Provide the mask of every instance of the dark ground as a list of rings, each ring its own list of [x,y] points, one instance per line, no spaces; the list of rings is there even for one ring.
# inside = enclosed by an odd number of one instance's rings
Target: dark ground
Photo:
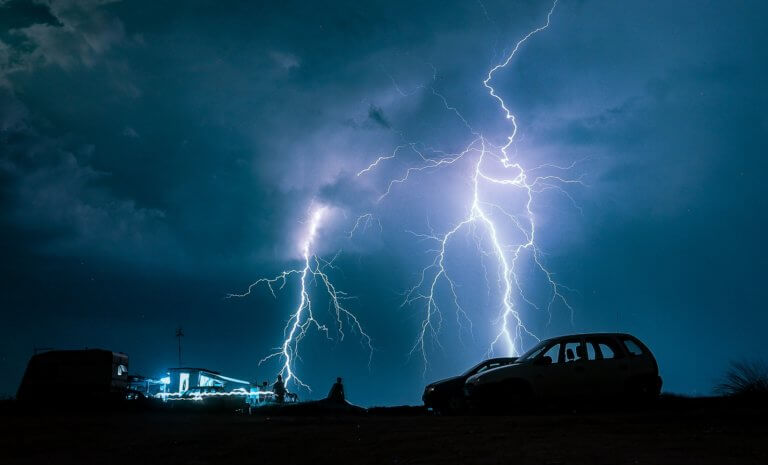
[[[710,401],[671,401],[640,411],[543,414],[532,416],[496,416],[438,417],[419,413],[417,409],[381,409],[361,416],[244,416],[182,412],[127,412],[107,414],[40,414],[5,412],[0,417],[0,464],[74,463],[189,464],[229,463],[332,464],[471,463],[556,464],[768,464],[768,409]]]

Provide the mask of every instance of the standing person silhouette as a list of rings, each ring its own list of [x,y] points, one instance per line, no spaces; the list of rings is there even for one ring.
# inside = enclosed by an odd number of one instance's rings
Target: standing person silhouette
[[[327,397],[327,400],[338,403],[345,403],[345,396],[344,387],[342,383],[342,378],[338,377],[335,384],[332,387]]]
[[[276,397],[276,401],[279,403],[283,403],[285,398],[286,393],[286,389],[283,380],[282,375],[278,375],[277,379],[273,386],[273,391]]]

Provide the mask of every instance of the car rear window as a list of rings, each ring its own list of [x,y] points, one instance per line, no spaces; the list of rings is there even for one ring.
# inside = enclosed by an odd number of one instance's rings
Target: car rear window
[[[628,352],[633,355],[641,355],[645,352],[643,350],[637,343],[630,339],[624,339],[623,342]]]

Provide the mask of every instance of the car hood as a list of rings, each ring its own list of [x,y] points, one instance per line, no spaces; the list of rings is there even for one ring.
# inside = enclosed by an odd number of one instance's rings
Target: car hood
[[[462,384],[465,380],[465,376],[461,375],[460,376],[456,376],[436,381],[426,386],[427,388],[432,387],[437,388],[451,385],[456,384]]]
[[[471,376],[466,379],[466,383],[470,384],[474,384],[478,382],[484,382],[491,381],[518,373],[521,374],[527,373],[532,365],[528,363],[514,363],[509,365],[504,366],[485,371],[481,373]]]

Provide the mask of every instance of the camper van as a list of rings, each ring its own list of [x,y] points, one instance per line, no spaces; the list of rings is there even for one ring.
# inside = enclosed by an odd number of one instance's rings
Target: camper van
[[[123,353],[99,349],[87,349],[83,350],[53,350],[35,354],[29,361],[16,397],[20,402],[50,405],[57,403],[88,402],[110,401],[123,399],[128,388],[128,356]]]

